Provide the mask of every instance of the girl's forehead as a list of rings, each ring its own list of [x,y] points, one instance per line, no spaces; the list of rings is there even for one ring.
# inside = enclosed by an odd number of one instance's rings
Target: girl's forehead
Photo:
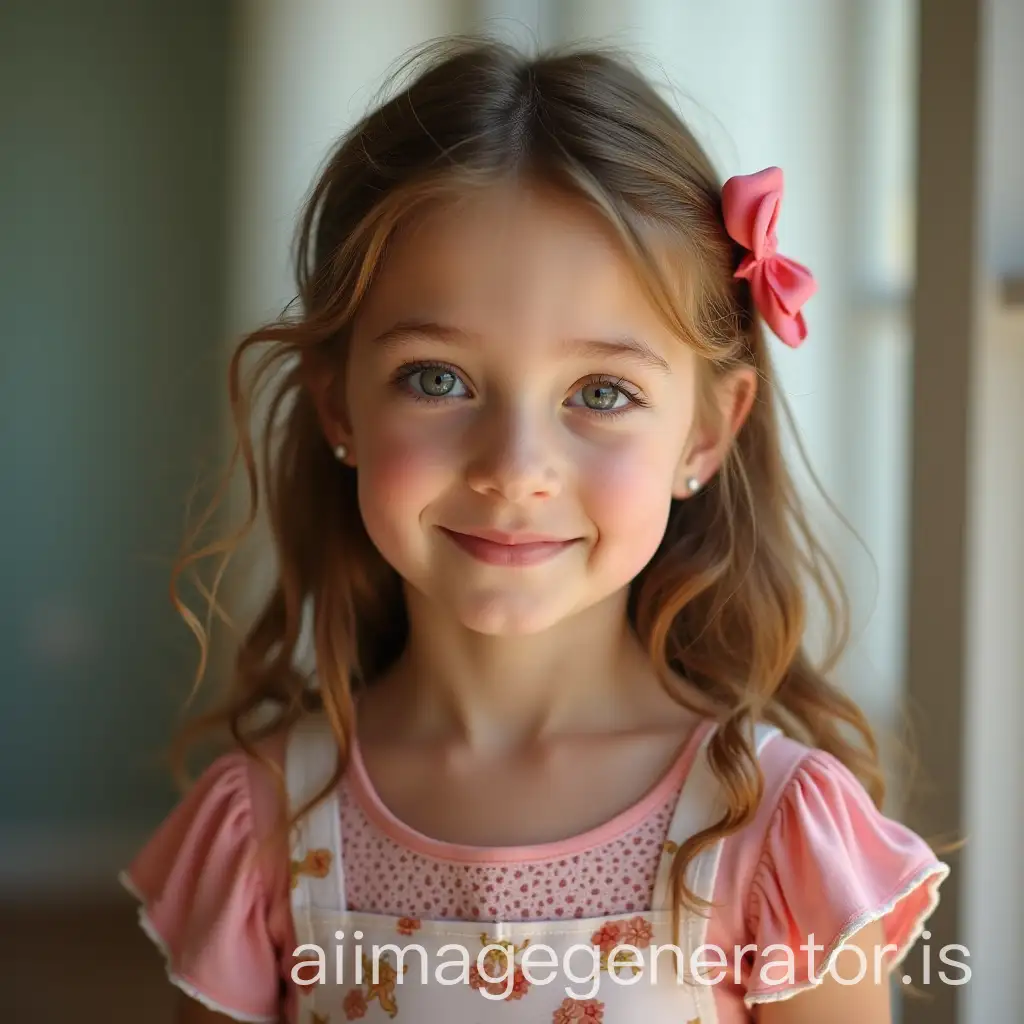
[[[358,335],[388,330],[392,322],[419,320],[450,323],[483,338],[497,331],[504,335],[573,337],[607,335],[659,337],[666,333],[666,325],[648,297],[614,227],[581,200],[558,192],[519,185],[505,185],[476,190],[453,203],[435,208],[397,235],[360,310]]]

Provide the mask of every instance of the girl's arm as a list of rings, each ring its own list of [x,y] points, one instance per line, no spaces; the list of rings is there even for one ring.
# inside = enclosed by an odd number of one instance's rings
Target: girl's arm
[[[288,857],[263,846],[263,820],[272,821],[276,793],[263,782],[270,774],[244,752],[236,751],[220,756],[203,773],[122,874],[122,882],[139,904],[142,929],[162,953],[168,974],[182,994],[169,996],[174,1024],[232,1024],[249,1019],[277,1020],[280,1013],[279,951],[293,941],[290,935],[273,931],[272,920],[287,922]],[[266,748],[280,762],[274,747]]]
[[[843,984],[829,973],[819,986],[782,1001],[759,1004],[756,1019],[759,1024],[820,1024],[823,1020],[833,1024],[891,1024],[890,983],[884,973],[876,980],[874,970],[875,952],[885,945],[882,922],[878,921],[866,926],[844,945],[861,948],[867,967],[863,980],[855,984]],[[856,956],[841,953],[837,959],[835,973],[842,979],[856,979],[860,963]]]

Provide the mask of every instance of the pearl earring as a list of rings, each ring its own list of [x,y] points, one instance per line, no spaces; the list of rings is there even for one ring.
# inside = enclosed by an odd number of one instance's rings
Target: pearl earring
[[[690,476],[686,482],[687,487],[691,494],[695,493],[699,490],[701,485],[699,480],[695,477]]]
[[[334,449],[334,454],[339,461],[344,459],[349,452],[345,444],[339,444]]]

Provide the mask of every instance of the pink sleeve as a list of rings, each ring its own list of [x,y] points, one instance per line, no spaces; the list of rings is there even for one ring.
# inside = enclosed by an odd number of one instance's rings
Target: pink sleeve
[[[123,883],[140,901],[141,926],[164,953],[170,980],[202,1005],[239,1021],[277,1022],[280,1011],[279,951],[270,930],[271,902],[257,859],[248,759],[242,753],[224,755],[210,766],[155,833],[122,876]]]
[[[817,750],[805,755],[787,785],[775,811],[751,885],[747,913],[747,929],[757,947],[745,997],[747,1005],[786,998],[821,981],[841,943],[870,922],[882,919],[887,949],[882,958],[883,969],[892,970],[909,951],[938,902],[938,888],[949,871],[917,834],[879,812],[857,779],[837,759]],[[840,978],[850,979],[859,967],[852,954],[841,958],[835,968]],[[869,954],[867,969],[872,971],[875,957]]]

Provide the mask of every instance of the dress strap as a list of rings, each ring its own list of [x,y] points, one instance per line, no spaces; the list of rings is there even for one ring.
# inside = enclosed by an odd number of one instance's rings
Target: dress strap
[[[291,842],[291,905],[298,941],[302,943],[313,942],[311,910],[340,911],[346,907],[339,800],[336,786],[331,793],[302,817],[293,831]],[[290,812],[294,813],[316,795],[328,781],[336,769],[338,758],[337,742],[325,716],[316,713],[300,720],[292,728],[288,738],[285,771]]]
[[[713,724],[702,739],[678,800],[658,867],[653,897],[653,909],[670,911],[672,906],[671,869],[675,854],[682,843],[718,820],[725,809],[719,782],[713,773],[708,757],[708,746],[718,727]],[[699,898],[710,902],[713,896],[723,840],[719,840],[703,851],[687,866],[686,882],[689,889]],[[708,920],[705,914],[691,914],[684,917],[685,938],[691,950],[704,944]],[[781,732],[777,727],[758,722],[754,728],[754,746],[758,758],[768,742]]]

